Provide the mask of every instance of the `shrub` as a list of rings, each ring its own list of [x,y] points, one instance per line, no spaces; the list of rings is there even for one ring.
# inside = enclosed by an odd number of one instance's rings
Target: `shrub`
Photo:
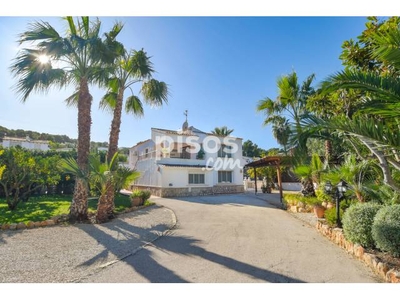
[[[358,200],[342,200],[340,203],[340,208],[344,211],[345,211],[351,206],[359,203]]]
[[[295,206],[293,205],[297,205],[298,202],[300,202],[304,201],[304,196],[300,194],[285,194],[284,197],[284,199],[286,203]]]
[[[327,222],[329,226],[335,226],[337,223],[336,213],[336,209],[334,206],[333,208],[327,209],[325,212],[325,216],[326,222]],[[340,217],[342,218],[344,214],[344,212],[341,208],[340,210]]]
[[[382,207],[376,215],[372,227],[372,236],[376,244],[377,248],[383,251],[387,251],[396,257],[400,257],[400,204],[395,205]]]
[[[136,198],[140,198],[141,200],[141,204],[139,205],[143,205],[151,196],[151,192],[147,190],[134,190],[131,195],[131,199]]]
[[[321,203],[325,201],[326,202],[330,202],[332,201],[332,197],[331,196],[326,194],[321,188],[318,188],[315,192],[317,198]]]
[[[364,204],[360,203],[355,205],[350,206],[346,211],[343,216],[343,228],[344,234],[348,240],[354,243],[358,243],[364,247],[374,247],[374,241],[372,237],[372,226],[374,218],[376,214],[381,207],[380,205],[373,203],[366,203]]]
[[[321,201],[316,197],[304,197],[303,201],[308,205],[310,206],[319,205],[323,202]]]

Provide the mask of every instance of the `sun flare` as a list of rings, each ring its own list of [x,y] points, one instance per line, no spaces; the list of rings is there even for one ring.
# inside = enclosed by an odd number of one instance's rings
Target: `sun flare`
[[[40,55],[38,58],[39,62],[43,64],[47,64],[48,63],[50,59],[49,56],[42,54],[44,55]]]

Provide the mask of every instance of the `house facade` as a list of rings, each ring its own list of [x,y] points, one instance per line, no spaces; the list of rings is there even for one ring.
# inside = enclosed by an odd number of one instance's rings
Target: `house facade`
[[[192,126],[190,128],[185,121],[182,130],[176,131],[172,130],[155,128],[151,128],[151,139],[140,142],[131,148],[129,154],[129,167],[135,169],[141,173],[141,177],[131,185],[131,189],[146,189],[151,190],[152,194],[163,197],[209,195],[227,193],[239,193],[244,191],[243,182],[243,167],[245,163],[242,156],[242,138],[219,136],[204,132]]]
[[[2,140],[2,144],[3,148],[8,148],[12,147],[19,146],[26,149],[32,150],[47,151],[50,149],[49,146],[49,141],[39,140],[33,140],[28,137],[24,138],[6,137],[5,135]]]

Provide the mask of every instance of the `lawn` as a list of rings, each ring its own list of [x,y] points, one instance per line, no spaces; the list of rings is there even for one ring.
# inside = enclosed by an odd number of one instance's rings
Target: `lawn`
[[[14,211],[9,210],[5,200],[0,198],[0,224],[5,224],[33,221],[33,222],[46,220],[58,215],[64,214],[68,214],[72,197],[71,195],[65,196],[54,195],[50,196],[31,197],[28,202],[20,202]],[[131,206],[129,196],[119,195],[115,199],[115,211],[119,212]],[[88,203],[88,208],[89,212],[94,212],[97,208],[97,199],[90,199]]]

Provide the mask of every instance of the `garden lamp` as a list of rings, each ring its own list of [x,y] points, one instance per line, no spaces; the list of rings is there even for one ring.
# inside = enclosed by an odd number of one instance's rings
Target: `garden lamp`
[[[332,190],[332,185],[330,181],[327,181],[325,184],[324,188],[326,193],[327,193],[329,194]]]
[[[342,180],[338,183],[335,197],[336,199],[336,211],[337,227],[341,228],[342,226],[340,216],[340,201],[343,197],[344,198],[347,187],[346,183]]]

